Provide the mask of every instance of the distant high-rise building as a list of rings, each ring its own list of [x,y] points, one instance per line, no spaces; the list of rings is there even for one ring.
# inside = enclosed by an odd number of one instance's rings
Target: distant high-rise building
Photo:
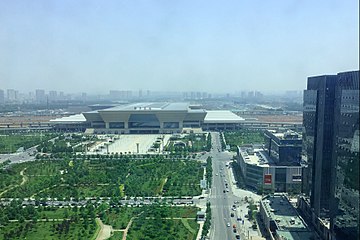
[[[143,97],[142,90],[139,90],[138,97],[141,98]]]
[[[57,93],[57,91],[49,91],[49,100],[52,101],[56,101],[58,96]]]
[[[261,92],[257,91],[256,90],[254,94],[255,98],[262,98],[263,96],[263,94]]]
[[[39,89],[38,88],[35,92],[35,96],[37,104],[38,103],[45,103],[46,101],[45,90]]]
[[[65,99],[65,95],[63,91],[60,91],[59,94],[59,98],[57,99],[61,100],[64,100]]]
[[[253,98],[254,96],[254,92],[253,91],[249,91],[248,94],[248,98]]]
[[[307,179],[303,183],[303,190],[310,198],[310,206],[312,210],[312,221],[319,232],[324,232],[320,219],[328,219],[330,223],[330,233],[338,239],[358,239],[359,233],[359,71],[355,71],[331,75],[317,76],[308,78],[307,90],[304,91],[304,103],[303,122],[304,128],[303,137],[304,149],[308,162],[308,172],[304,175]]]
[[[124,91],[114,90],[110,90],[109,93],[110,99],[113,100],[126,100],[132,97],[132,92],[130,91]]]
[[[7,101],[9,102],[13,102],[17,101],[18,97],[18,91],[17,91],[13,89],[7,89]]]
[[[0,91],[0,104],[4,104],[5,102],[5,97],[4,92],[1,88]]]
[[[240,93],[240,97],[242,98],[246,98],[246,93],[247,92],[243,91]]]

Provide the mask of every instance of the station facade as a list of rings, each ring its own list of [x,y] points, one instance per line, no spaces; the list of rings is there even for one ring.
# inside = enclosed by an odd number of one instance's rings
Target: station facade
[[[203,122],[206,114],[205,110],[197,106],[193,106],[187,103],[136,103],[132,104],[122,105],[105,109],[88,112],[84,112],[83,114],[94,133],[127,134],[152,134],[181,133],[184,128],[201,128]]]

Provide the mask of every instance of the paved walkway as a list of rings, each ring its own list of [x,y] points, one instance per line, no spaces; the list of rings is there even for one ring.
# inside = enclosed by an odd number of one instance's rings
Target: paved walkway
[[[122,240],[126,240],[127,235],[129,228],[130,228],[133,221],[134,217],[132,217],[124,231]]]
[[[100,230],[96,238],[96,240],[105,240],[111,237],[111,234],[113,230],[111,225],[107,225],[103,224],[103,223],[100,218],[96,218],[96,222],[99,224],[100,228]]]
[[[199,225],[199,230],[197,234],[196,240],[201,240],[201,237],[204,223],[202,220],[202,222],[198,222],[200,226]]]

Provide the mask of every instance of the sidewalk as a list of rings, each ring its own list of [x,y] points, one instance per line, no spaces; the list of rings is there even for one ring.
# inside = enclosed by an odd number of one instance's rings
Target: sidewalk
[[[196,240],[200,240],[201,238],[201,236],[203,228],[204,222],[203,221],[199,222],[200,227],[199,225],[199,230],[197,235]]]

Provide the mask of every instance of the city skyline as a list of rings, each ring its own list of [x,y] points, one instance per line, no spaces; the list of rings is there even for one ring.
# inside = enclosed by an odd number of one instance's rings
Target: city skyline
[[[210,1],[168,3],[159,1],[139,2],[123,2],[108,1],[104,3],[90,1],[66,2],[48,2],[34,1],[27,3],[12,1],[0,3],[0,8],[4,10],[0,17],[3,26],[0,30],[0,51],[3,57],[0,61],[0,85],[2,89],[18,89],[24,93],[29,89],[40,89],[70,92],[104,93],[112,89],[120,90],[135,89],[167,91],[171,90],[184,91],[228,92],[255,89],[260,91],[271,90],[305,89],[306,77],[358,69],[358,27],[358,1],[313,1],[291,2],[285,1],[266,3],[254,0],[250,3],[231,1],[226,4]]]

